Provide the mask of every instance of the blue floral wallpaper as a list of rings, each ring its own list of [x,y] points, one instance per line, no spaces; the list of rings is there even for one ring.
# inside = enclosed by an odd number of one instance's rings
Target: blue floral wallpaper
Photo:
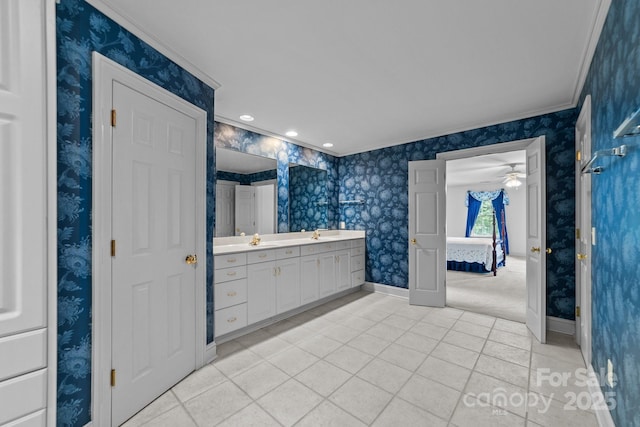
[[[289,163],[297,164],[327,171],[327,181],[326,188],[328,196],[327,217],[328,228],[337,229],[338,215],[338,159],[328,154],[299,146],[276,138],[270,137],[236,127],[225,123],[215,122],[214,139],[215,146],[275,159],[277,160],[278,203],[278,232],[286,232],[290,231],[289,214],[290,203],[289,196]]]
[[[57,6],[57,88],[58,222],[58,400],[57,425],[62,426],[80,426],[90,422],[91,388],[91,312],[92,290],[91,265],[92,143],[91,125],[92,77],[91,53],[97,51],[206,111],[208,115],[207,132],[207,167],[210,172],[213,168],[213,112],[214,90],[198,80],[85,2],[78,0],[62,0]],[[212,247],[214,208],[214,190],[213,173],[209,172],[207,187],[207,283],[213,283],[213,264]],[[213,341],[213,291],[207,286],[208,323],[207,328],[209,341]]]
[[[218,170],[216,173],[216,180],[224,180],[237,182],[242,185],[249,185],[254,182],[259,182],[267,180],[273,180],[277,179],[277,169],[272,170],[259,172],[251,174],[243,174],[237,173]]]
[[[289,168],[289,183],[290,219],[290,231],[313,230],[320,228],[327,228],[327,209],[328,205],[327,192],[327,172],[322,170],[304,166],[297,166]]]
[[[574,166],[573,162],[574,130],[577,114],[574,109],[564,111],[434,138],[339,158],[340,200],[364,199],[364,204],[342,205],[341,217],[346,223],[347,229],[366,230],[366,281],[407,288],[408,278],[408,161],[435,159],[435,153],[512,141],[546,135],[547,208],[547,246],[553,247],[553,254],[547,257],[547,315],[573,320],[575,299],[574,272]]]
[[[581,104],[589,93],[592,98],[592,141],[593,151],[626,144],[631,147],[627,156],[621,159],[605,159],[598,163],[606,168],[603,174],[592,177],[592,224],[597,230],[596,244],[592,249],[592,362],[595,372],[606,372],[608,358],[612,360],[618,383],[612,389],[601,380],[604,393],[615,393],[616,407],[610,412],[617,426],[640,426],[640,186],[640,136],[613,140],[612,133],[627,116],[640,107],[640,3],[636,0],[613,0],[581,97]]]

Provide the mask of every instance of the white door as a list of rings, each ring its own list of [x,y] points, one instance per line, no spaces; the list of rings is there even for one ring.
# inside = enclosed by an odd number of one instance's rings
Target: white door
[[[216,218],[215,229],[216,237],[226,237],[234,235],[235,211],[235,184],[222,184],[218,183],[216,186]]]
[[[302,305],[316,301],[319,296],[319,271],[320,261],[318,257],[314,255],[309,255],[311,256],[302,257],[300,261],[300,280],[301,286],[300,290],[301,304]]]
[[[580,153],[576,166],[576,253],[577,257],[576,268],[576,304],[579,311],[576,309],[576,339],[581,348],[584,360],[588,366],[591,362],[591,248],[592,244],[591,219],[591,174],[582,174],[581,169],[589,160],[591,156],[591,107],[590,96],[587,96],[576,124],[576,151]]]
[[[350,263],[351,259],[349,250],[344,252],[335,253],[335,257],[336,265],[335,263],[336,275],[336,290],[341,291],[347,289],[351,287],[351,268]]]
[[[334,253],[330,252],[331,253],[323,253],[318,255],[319,263],[319,298],[323,298],[336,292],[336,285],[335,260]]]
[[[446,187],[445,180],[446,162],[442,160],[421,161],[409,162],[409,264],[409,304],[444,307],[445,303],[446,255]]]
[[[531,143],[526,150],[526,182],[527,196],[526,240],[527,244],[526,266],[527,284],[526,322],[527,326],[541,343],[545,343],[546,337],[546,220],[544,213],[546,209],[545,166],[545,138],[541,136]]]
[[[47,282],[55,280],[55,272],[48,278],[49,260],[55,265],[55,204],[51,207],[47,201],[49,159],[55,160],[55,139],[47,141],[47,94],[47,75],[50,71],[46,61],[45,2],[41,0],[5,0],[0,2],[0,392],[0,425],[45,425],[47,394],[47,357]],[[50,299],[56,300],[55,287],[51,287]],[[40,411],[29,420],[20,417]],[[48,218],[53,218],[53,228],[47,228]],[[50,344],[50,349],[55,352],[55,344]]]
[[[277,271],[274,261],[247,265],[247,323],[252,324],[273,316],[276,314],[276,279]]]
[[[196,234],[195,164],[196,120],[154,99],[114,80],[113,87],[113,107],[117,112],[117,123],[113,130],[113,170],[112,219],[116,253],[112,260],[112,366],[116,371],[116,383],[112,390],[112,425],[119,425],[195,369],[195,264],[186,264],[186,255],[195,254]]]
[[[261,234],[271,234],[275,233],[275,211],[276,211],[274,203],[275,197],[275,188],[273,184],[266,185],[261,185],[253,187],[255,190],[255,232]]]
[[[278,261],[276,265],[277,274],[276,287],[276,310],[278,314],[291,310],[300,306],[300,292],[301,288],[300,277],[300,258],[296,257]]]
[[[237,185],[235,188],[235,235],[239,235],[244,232],[247,235],[251,235],[255,233],[255,187],[249,186]]]

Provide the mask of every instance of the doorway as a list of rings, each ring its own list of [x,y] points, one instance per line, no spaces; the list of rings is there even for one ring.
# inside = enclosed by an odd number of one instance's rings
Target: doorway
[[[542,136],[534,139],[523,140],[437,154],[436,160],[409,162],[409,294],[410,304],[437,306],[444,307],[446,291],[446,183],[445,175],[446,160],[451,160],[489,154],[520,150],[526,150],[526,199],[527,213],[525,245],[526,249],[526,280],[527,286],[526,322],[527,326],[542,344],[546,339],[546,255],[552,251],[548,248],[542,249],[546,239],[545,162],[545,138]]]
[[[119,425],[187,375],[204,364],[205,337],[205,187],[206,113],[99,54],[94,52],[94,107],[93,270],[93,393],[92,406],[93,418],[99,425]]]

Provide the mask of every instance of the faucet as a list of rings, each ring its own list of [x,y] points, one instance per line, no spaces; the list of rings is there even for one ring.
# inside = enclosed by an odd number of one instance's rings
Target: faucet
[[[249,243],[250,245],[255,246],[259,245],[261,239],[258,233],[255,233],[252,238],[252,239]]]
[[[310,237],[313,238],[311,239],[318,240],[320,236],[320,232],[319,229],[316,229],[313,233],[314,234]]]

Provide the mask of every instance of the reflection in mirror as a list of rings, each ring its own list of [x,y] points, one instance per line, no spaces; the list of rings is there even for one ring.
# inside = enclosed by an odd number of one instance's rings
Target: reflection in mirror
[[[293,232],[304,230],[324,229],[328,228],[327,212],[328,206],[327,183],[327,171],[301,165],[289,164],[289,196],[290,210],[289,221],[290,225],[289,230]]]
[[[256,233],[265,234],[276,233],[277,203],[277,160],[220,148],[216,148],[216,224],[215,237],[222,237],[244,234],[249,235]]]

